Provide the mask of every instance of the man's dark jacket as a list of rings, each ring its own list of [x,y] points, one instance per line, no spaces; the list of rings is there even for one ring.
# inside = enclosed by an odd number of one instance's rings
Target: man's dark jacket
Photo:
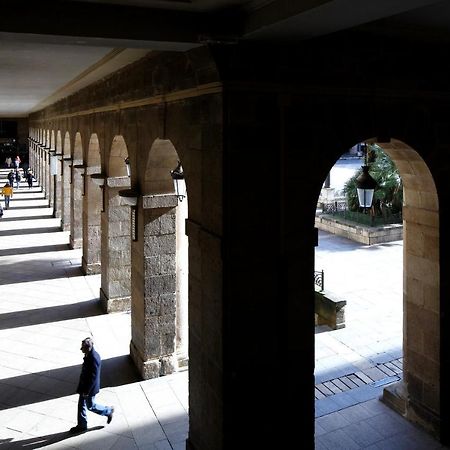
[[[82,395],[94,396],[99,392],[100,388],[101,359],[98,353],[93,349],[85,355],[81,371],[79,383],[76,392]]]

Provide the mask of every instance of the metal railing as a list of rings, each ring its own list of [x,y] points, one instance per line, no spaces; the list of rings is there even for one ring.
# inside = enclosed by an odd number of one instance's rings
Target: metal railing
[[[314,271],[314,283],[320,288],[320,292],[324,290],[324,271],[322,270],[320,271]]]
[[[366,213],[355,211],[348,210],[347,203],[345,200],[339,200],[329,203],[323,204],[322,210],[323,214],[331,215],[335,217],[339,217],[346,220],[364,225],[373,226],[402,223],[402,212],[395,213],[391,213],[388,208],[384,208],[381,215],[371,215],[368,210]]]

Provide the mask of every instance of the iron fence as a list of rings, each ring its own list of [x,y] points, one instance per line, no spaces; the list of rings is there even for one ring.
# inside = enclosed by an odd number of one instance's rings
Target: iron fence
[[[324,290],[324,271],[322,270],[320,271],[314,271],[314,283],[320,288],[320,292]]]

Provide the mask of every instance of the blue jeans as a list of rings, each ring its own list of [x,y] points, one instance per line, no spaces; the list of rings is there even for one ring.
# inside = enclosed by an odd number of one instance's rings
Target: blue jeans
[[[5,206],[8,210],[10,201],[10,197],[9,195],[5,195]]]
[[[80,394],[78,404],[78,414],[77,418],[78,426],[83,428],[87,428],[87,410],[100,415],[104,416],[108,416],[112,411],[111,407],[102,405],[95,403],[95,396],[89,396],[85,397]]]

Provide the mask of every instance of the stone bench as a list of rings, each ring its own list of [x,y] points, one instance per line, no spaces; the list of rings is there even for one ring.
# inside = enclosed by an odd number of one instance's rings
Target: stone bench
[[[345,327],[345,310],[346,300],[341,299],[336,295],[328,291],[315,291],[315,303],[316,325],[326,325],[335,330]]]

